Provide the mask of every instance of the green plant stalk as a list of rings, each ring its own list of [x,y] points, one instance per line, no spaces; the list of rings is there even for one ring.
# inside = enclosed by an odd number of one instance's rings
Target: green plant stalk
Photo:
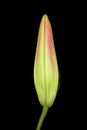
[[[48,111],[48,107],[47,106],[43,106],[43,109],[40,117],[38,122],[36,130],[40,130],[45,117],[46,117]]]

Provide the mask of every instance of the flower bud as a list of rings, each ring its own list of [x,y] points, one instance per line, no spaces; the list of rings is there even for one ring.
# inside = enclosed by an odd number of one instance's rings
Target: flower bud
[[[44,105],[49,107],[52,106],[53,103],[57,93],[59,80],[59,76],[57,60],[55,50],[53,38],[52,30],[50,22],[47,15],[44,15],[42,18],[39,29],[37,44],[36,51],[35,59],[34,64],[34,79],[35,87],[38,97],[39,100],[42,106],[44,106]]]

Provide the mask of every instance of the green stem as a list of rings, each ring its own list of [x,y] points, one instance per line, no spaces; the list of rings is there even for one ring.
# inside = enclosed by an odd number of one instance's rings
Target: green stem
[[[40,117],[38,122],[36,130],[40,130],[45,117],[46,117],[47,111],[48,111],[48,107],[47,106],[43,106],[43,109]]]

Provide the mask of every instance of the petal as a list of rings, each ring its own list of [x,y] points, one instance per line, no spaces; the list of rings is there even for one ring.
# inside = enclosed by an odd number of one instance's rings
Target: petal
[[[59,80],[58,73],[58,67],[56,55],[55,50],[53,36],[51,25],[49,20],[47,16],[46,17],[46,35],[45,33],[46,37],[45,41],[46,43],[45,42],[46,46],[46,52],[45,56],[46,62],[45,60],[46,66],[45,72],[46,74],[46,93],[47,103],[50,107],[52,105],[57,93],[58,85],[58,81],[59,83],[58,78]]]
[[[39,30],[37,43],[36,52],[35,58],[34,71],[34,75],[35,85],[39,100],[41,104],[44,104],[45,100],[45,91],[44,86],[45,88],[45,81],[44,83],[45,78],[44,73],[45,73],[44,66],[44,50],[45,52],[44,48],[45,50],[44,43],[44,17],[43,17],[40,24]]]

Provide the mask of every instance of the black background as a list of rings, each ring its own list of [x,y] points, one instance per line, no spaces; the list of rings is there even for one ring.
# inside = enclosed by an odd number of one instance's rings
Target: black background
[[[29,118],[31,118],[31,125],[32,129],[35,129],[40,115],[42,110],[42,108],[38,100],[37,95],[35,89],[33,75],[34,60],[36,47],[37,41],[38,31],[40,22],[43,15],[44,14],[46,13],[48,16],[52,26],[53,30],[54,39],[57,57],[58,58],[60,74],[60,89],[58,93],[57,97],[52,107],[52,108],[49,109],[47,116],[44,121],[42,128],[43,130],[46,129],[62,129],[63,125],[65,125],[66,129],[68,126],[68,122],[70,117],[70,115],[66,121],[66,117],[67,115],[71,114],[70,110],[70,103],[68,102],[67,98],[69,95],[70,94],[65,92],[67,88],[66,89],[65,80],[65,38],[65,23],[66,21],[65,17],[68,17],[64,13],[62,5],[61,6],[60,4],[61,8],[59,7],[58,3],[53,2],[51,3],[52,2],[42,1],[44,2],[40,2],[34,3],[36,4],[32,6],[31,11],[29,10],[30,9],[26,10],[24,17],[25,19],[24,24],[26,23],[24,31],[25,31],[24,38],[25,40],[26,38],[24,45],[24,76],[25,82],[24,93],[26,102],[25,104],[30,103],[28,104],[30,105],[26,106],[27,112],[25,113],[31,115],[31,117],[29,115]],[[29,125],[27,121],[27,127]],[[55,5],[57,4],[58,6]],[[27,120],[28,120],[28,118],[26,119]],[[27,15],[26,13],[27,11]],[[30,16],[28,15],[30,14]],[[67,104],[69,103],[69,105]],[[68,110],[68,114],[67,113]],[[26,116],[24,117],[26,118]],[[28,13],[29,11],[29,14]]]
[[[5,49],[10,48],[6,51],[8,51],[7,61],[6,63],[10,69],[9,73],[10,73],[9,83],[9,87],[6,88],[4,92],[7,95],[5,99],[6,106],[4,119],[7,121],[6,127],[9,128],[14,129],[12,128],[35,130],[42,108],[38,100],[37,95],[35,90],[33,74],[35,53],[37,41],[38,31],[41,19],[44,14],[47,14],[51,23],[53,31],[54,40],[57,57],[59,67],[60,75],[60,85],[59,83],[60,88],[58,92],[57,96],[53,105],[49,110],[42,127],[42,130],[48,129],[52,130],[63,129],[68,129],[81,127],[81,123],[82,119],[81,117],[83,114],[81,108],[83,106],[82,99],[82,90],[79,84],[80,79],[78,75],[82,72],[79,68],[80,58],[80,45],[78,42],[79,36],[80,38],[79,32],[81,28],[79,24],[79,15],[81,15],[79,8],[77,9],[78,4],[74,3],[53,1],[41,0],[31,1],[27,3],[23,2],[17,3],[4,3],[4,6],[6,6],[5,11],[3,8],[2,12],[4,12],[3,19],[4,17],[3,24],[4,22],[3,31],[7,35],[3,40],[4,44],[4,39],[8,41]]]
[[[59,65],[60,75],[60,89],[57,96],[52,108],[49,109],[47,116],[43,124],[42,129],[42,130],[47,129],[61,129],[65,128],[70,129],[75,126],[76,126],[77,121],[76,119],[78,115],[78,111],[76,105],[78,101],[77,100],[75,93],[74,86],[75,78],[72,79],[74,71],[74,69],[72,73],[73,64],[72,66],[72,49],[73,43],[72,41],[73,39],[71,31],[74,23],[70,20],[73,20],[72,11],[69,15],[69,10],[68,6],[65,5],[65,6],[61,3],[44,1],[40,2],[39,1],[33,5],[32,4],[30,9],[25,7],[23,11],[23,33],[24,33],[23,37],[24,43],[23,42],[24,50],[23,48],[24,54],[23,53],[24,61],[24,75],[25,87],[24,85],[22,92],[23,90],[24,97],[23,98],[25,107],[23,109],[27,111],[24,114],[24,118],[26,119],[25,124],[26,124],[26,128],[31,126],[33,130],[36,127],[42,108],[39,103],[35,90],[33,75],[34,59],[35,55],[35,51],[37,42],[37,38],[40,21],[42,17],[45,12],[47,14],[50,20],[53,30],[54,39],[57,57]],[[30,121],[32,122],[28,122],[28,119],[32,120]]]

